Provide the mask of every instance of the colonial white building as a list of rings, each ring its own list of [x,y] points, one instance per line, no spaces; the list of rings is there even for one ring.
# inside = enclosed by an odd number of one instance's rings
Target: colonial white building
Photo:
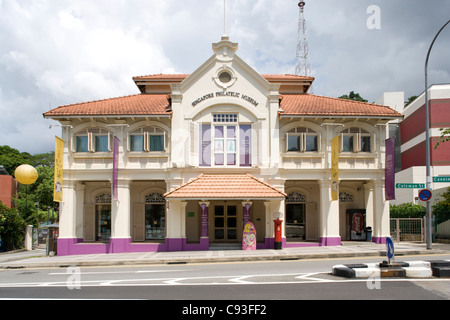
[[[192,250],[206,250],[218,243],[241,243],[243,223],[250,221],[256,226],[257,248],[274,248],[274,214],[281,213],[283,221],[283,246],[339,245],[342,240],[365,239],[364,227],[372,227],[372,241],[380,243],[389,235],[389,204],[384,199],[384,171],[386,122],[402,117],[398,112],[384,106],[307,94],[314,78],[291,75],[260,75],[236,54],[238,46],[224,35],[219,43],[213,43],[213,55],[191,75],[151,75],[132,78],[141,92],[136,95],[62,106],[43,114],[45,118],[56,120],[63,124],[62,137],[65,141],[63,195],[58,244],[58,255],[93,253]],[[331,201],[331,139],[340,136],[339,173],[339,201]],[[115,137],[118,142],[117,200],[112,197],[114,145]]]

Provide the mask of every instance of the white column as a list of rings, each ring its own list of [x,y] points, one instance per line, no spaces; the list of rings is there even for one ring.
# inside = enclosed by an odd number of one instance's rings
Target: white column
[[[131,238],[130,229],[130,192],[129,188],[130,180],[118,180],[118,201],[112,201],[111,208],[112,206],[111,217],[111,238],[124,239]]]
[[[76,225],[76,195],[75,182],[70,180],[63,180],[63,200],[60,204],[59,225],[59,238],[64,239],[72,238],[76,238],[76,231],[75,233]]]
[[[73,223],[75,224],[75,238],[82,239],[84,236],[83,224],[84,214],[84,196],[85,184],[80,182],[75,184],[75,190],[76,202],[74,210],[74,219]]]
[[[366,220],[366,227],[372,227],[373,230],[374,222],[374,210],[373,189],[373,185],[372,183],[368,183],[363,185],[364,187],[365,200]]]
[[[374,183],[374,200],[373,204],[374,210],[374,216],[373,237],[375,237],[376,242],[381,243],[385,243],[385,237],[390,237],[389,202],[385,200],[384,184],[384,180],[375,180]]]
[[[322,243],[324,245],[340,244],[339,223],[339,201],[331,201],[331,180],[326,179],[324,180],[319,180],[320,192],[320,215],[319,213],[320,220],[319,224],[320,228],[319,232]]]

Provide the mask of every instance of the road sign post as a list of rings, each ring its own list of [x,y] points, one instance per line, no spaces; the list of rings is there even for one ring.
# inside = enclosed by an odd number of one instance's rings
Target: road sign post
[[[429,189],[423,189],[419,191],[418,196],[420,200],[425,202],[430,200],[432,196],[432,191]]]
[[[386,244],[387,252],[386,252],[388,260],[388,264],[390,265],[390,262],[393,257],[394,257],[394,244],[391,238],[389,237],[387,237],[386,240]]]

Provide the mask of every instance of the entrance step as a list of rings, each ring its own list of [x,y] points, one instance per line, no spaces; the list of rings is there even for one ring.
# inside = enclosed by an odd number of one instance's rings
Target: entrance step
[[[242,244],[240,243],[210,243],[209,248],[209,250],[242,250]]]

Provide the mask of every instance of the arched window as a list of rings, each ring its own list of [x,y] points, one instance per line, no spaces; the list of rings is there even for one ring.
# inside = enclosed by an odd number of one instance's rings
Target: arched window
[[[157,127],[143,127],[129,132],[128,137],[128,150],[132,152],[161,152],[165,151],[166,136],[166,132],[162,129]]]
[[[371,134],[367,131],[360,128],[352,127],[341,132],[340,147],[340,152],[372,152],[373,139]]]
[[[111,142],[112,136],[110,132],[105,129],[92,128],[83,130],[77,133],[73,136],[72,145],[72,152],[108,152],[112,151]]]
[[[320,141],[321,141],[319,133],[309,128],[303,127],[295,128],[289,130],[286,134],[286,152],[315,152],[320,151]]]

